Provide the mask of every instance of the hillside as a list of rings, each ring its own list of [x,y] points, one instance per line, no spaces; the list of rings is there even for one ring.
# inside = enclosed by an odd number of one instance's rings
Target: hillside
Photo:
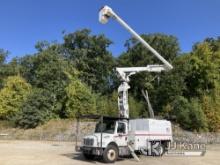
[[[45,124],[37,127],[33,129],[23,129],[13,128],[5,122],[0,122],[0,140],[39,140],[46,141],[44,140],[53,141],[64,141],[75,142],[76,128],[76,121],[74,120],[63,120],[57,119],[59,120],[52,120]],[[174,125],[173,130],[174,140],[179,142],[204,143],[212,144],[213,143],[219,143],[220,145],[220,133],[197,133],[188,131],[181,129],[178,125]],[[89,122],[84,121],[86,122],[80,122],[80,129],[79,139],[81,139],[84,135],[92,133],[94,130],[94,122]]]

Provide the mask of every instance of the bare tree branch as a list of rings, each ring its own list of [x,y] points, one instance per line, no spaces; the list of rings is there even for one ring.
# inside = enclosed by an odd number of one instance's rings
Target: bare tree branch
[[[144,91],[143,89],[141,90],[143,97],[144,95],[144,97],[146,101],[148,106],[148,110],[149,112],[150,118],[154,118],[154,112],[150,102],[147,90]]]

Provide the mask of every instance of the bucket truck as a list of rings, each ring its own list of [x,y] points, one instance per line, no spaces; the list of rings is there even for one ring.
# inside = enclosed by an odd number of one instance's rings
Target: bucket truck
[[[158,58],[163,64],[158,64],[150,65],[139,67],[117,67],[116,71],[120,79],[121,83],[118,89],[118,105],[119,113],[118,117],[113,117],[101,116],[100,120],[97,124],[94,133],[90,135],[84,137],[82,143],[81,150],[86,159],[90,159],[95,157],[93,156],[102,156],[104,161],[108,163],[114,162],[121,156],[131,155],[137,160],[139,160],[136,153],[140,153],[146,155],[161,155],[165,152],[165,148],[172,139],[172,134],[171,125],[170,121],[165,120],[149,119],[129,119],[128,93],[130,77],[131,76],[139,72],[155,72],[168,71],[173,68],[171,64],[167,61],[154,49],[144,40],[129,26],[108,6],[104,6],[99,13],[99,21],[104,24],[107,23],[110,18],[112,18],[119,22],[123,27],[131,33],[133,37],[137,39],[140,42]]]

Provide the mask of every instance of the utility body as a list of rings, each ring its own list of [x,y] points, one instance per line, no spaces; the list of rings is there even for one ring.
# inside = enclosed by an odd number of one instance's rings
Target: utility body
[[[104,24],[108,22],[109,18],[112,18],[119,22],[123,27],[131,33],[133,37],[137,39],[140,42],[158,58],[163,64],[156,64],[138,67],[117,67],[116,70],[119,80],[120,78],[121,83],[118,89],[118,105],[119,113],[118,117],[114,117],[100,116],[95,118],[100,120],[96,125],[94,133],[90,135],[84,137],[82,143],[81,150],[86,159],[90,159],[95,157],[93,156],[102,156],[105,162],[110,163],[115,162],[119,156],[127,156],[131,155],[137,160],[139,160],[136,153],[147,155],[153,155],[157,156],[162,155],[165,151],[169,142],[172,141],[172,135],[171,122],[166,120],[150,119],[130,119],[129,114],[128,95],[130,76],[140,72],[155,72],[168,71],[173,68],[171,64],[167,61],[154,49],[144,40],[130,27],[108,6],[104,6],[99,13],[99,21]]]

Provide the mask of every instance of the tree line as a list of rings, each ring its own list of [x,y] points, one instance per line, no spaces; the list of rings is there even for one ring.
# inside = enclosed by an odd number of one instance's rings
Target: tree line
[[[128,39],[125,43],[126,50],[119,57],[114,57],[108,48],[113,43],[102,34],[96,35],[92,34],[89,29],[84,29],[63,35],[63,43],[50,43],[46,41],[39,41],[35,46],[37,53],[14,58],[10,61],[6,62],[8,51],[0,49],[0,119],[10,121],[15,127],[30,128],[34,128],[54,118],[74,118],[80,114],[97,114],[117,116],[117,88],[120,83],[114,70],[115,67],[121,67],[144,66],[151,64],[160,63],[155,57],[138,42],[133,38]],[[143,34],[142,37],[166,59],[175,67],[171,72],[153,73],[141,73],[131,76],[129,95],[130,115],[132,118],[139,117],[148,117],[147,105],[141,93],[141,90],[147,90],[149,95],[152,106],[156,115],[173,121],[179,124],[184,129],[195,131],[219,131],[220,126],[220,38],[207,38],[203,41],[194,44],[190,53],[181,53],[178,39],[174,36],[157,33],[155,34]]]

